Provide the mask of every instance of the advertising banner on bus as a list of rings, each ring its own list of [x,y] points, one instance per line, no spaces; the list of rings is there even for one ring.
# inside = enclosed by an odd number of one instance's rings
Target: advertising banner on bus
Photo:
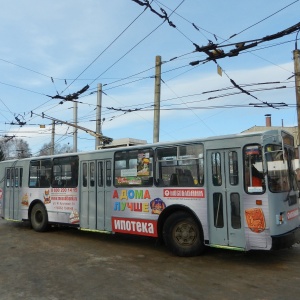
[[[181,203],[183,201],[185,205],[197,211],[201,206],[200,201],[205,199],[205,188],[165,188],[161,189],[147,188],[136,188],[128,189],[122,188],[113,190],[112,197],[112,230],[115,232],[144,235],[149,236],[157,236],[157,230],[156,225],[158,217],[167,206],[173,204],[177,201]],[[204,207],[206,202],[202,201]]]
[[[32,201],[36,199],[40,199],[42,194],[43,203],[49,213],[49,217],[50,221],[61,221],[61,216],[59,216],[59,220],[55,219],[51,220],[51,217],[58,213],[64,213],[66,223],[75,224],[79,223],[79,211],[78,188],[76,187],[74,188],[37,188],[39,189],[24,188],[23,191],[21,203],[22,207],[22,212],[24,218],[27,218],[27,211],[29,206]]]

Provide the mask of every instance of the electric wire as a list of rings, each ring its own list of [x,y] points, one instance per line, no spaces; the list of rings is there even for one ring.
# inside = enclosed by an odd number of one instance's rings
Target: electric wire
[[[143,10],[132,22],[131,20],[131,22],[116,38],[100,53],[85,69],[69,84],[62,92],[62,93],[69,87],[92,65],[98,60],[100,56],[104,53],[120,38],[136,21],[137,20],[141,17],[144,12]],[[101,76],[99,76],[91,82],[91,84],[100,77]]]
[[[81,74],[76,78],[73,80],[75,81],[79,79],[78,77],[82,76],[81,75]],[[141,79],[138,80],[143,80],[151,77],[145,77]],[[295,4],[294,3],[299,1],[300,0],[296,1],[295,1],[289,5]],[[125,85],[126,84],[121,84],[123,85],[115,86],[117,87]],[[257,24],[255,24],[251,26],[251,27],[247,28],[248,29],[252,27],[255,25]],[[239,34],[244,31],[246,30],[246,29],[242,31],[237,34]],[[94,81],[91,82],[93,82],[99,78],[98,76]],[[134,81],[127,83],[129,84],[133,82],[136,82]],[[263,21],[262,19],[259,23]],[[47,75],[41,74],[42,75],[46,76]],[[116,64],[118,62],[117,60]],[[100,77],[102,75],[101,73]],[[43,95],[45,94],[40,94]],[[29,68],[28,70],[30,70]],[[169,72],[171,72],[170,70]],[[50,78],[52,78],[51,76]],[[123,78],[122,80],[124,80]],[[240,84],[239,86],[241,86]],[[25,88],[24,90],[26,90]],[[28,91],[30,91],[29,89]],[[183,1],[182,0],[182,2],[183,2]],[[125,53],[125,55],[126,55],[126,54]],[[112,64],[112,66],[113,66],[113,65]],[[88,67],[89,67],[89,66],[88,65]],[[175,70],[175,69],[174,68],[174,70]],[[37,71],[37,73],[38,73],[38,72]],[[229,77],[229,79],[230,79],[230,78]],[[3,84],[3,83],[2,82],[2,84]],[[17,86],[17,88],[18,88],[18,87]],[[21,89],[22,89],[22,88],[21,87]],[[64,91],[65,91],[65,90],[64,89]],[[31,90],[31,92],[32,92],[32,91]],[[241,92],[242,92],[242,91],[241,90]],[[51,101],[51,100],[50,99],[50,101]]]
[[[268,19],[276,14],[277,14],[290,6],[296,3],[297,2],[299,2],[299,0],[297,0],[289,4],[277,11],[276,11],[270,15],[257,22],[235,34],[232,35],[227,39],[222,42],[223,43],[238,35],[239,35],[249,29],[255,26]]]

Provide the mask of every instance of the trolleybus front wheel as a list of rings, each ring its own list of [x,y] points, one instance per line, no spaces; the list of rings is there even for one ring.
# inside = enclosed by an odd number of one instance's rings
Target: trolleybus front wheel
[[[31,223],[32,227],[35,231],[42,232],[47,230],[48,226],[48,216],[47,212],[45,208],[42,203],[38,203],[36,204],[35,204],[31,211]]]
[[[197,223],[191,215],[186,212],[181,211],[171,214],[167,219],[164,225],[163,230],[163,235],[164,241],[167,247],[175,254],[179,256],[195,256],[199,255],[203,252],[205,248],[202,231],[201,225],[197,224]]]

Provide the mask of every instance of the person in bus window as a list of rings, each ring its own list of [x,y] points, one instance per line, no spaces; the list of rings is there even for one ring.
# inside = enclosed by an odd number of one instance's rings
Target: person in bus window
[[[252,186],[263,186],[263,180],[264,178],[263,173],[259,172],[252,163],[251,170],[252,182]]]

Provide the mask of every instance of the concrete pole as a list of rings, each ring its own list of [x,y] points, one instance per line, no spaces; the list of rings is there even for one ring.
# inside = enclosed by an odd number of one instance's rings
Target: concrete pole
[[[99,83],[97,87],[97,101],[96,118],[96,133],[101,134],[102,134],[101,123],[101,119],[102,101],[102,84]],[[97,149],[97,147],[101,145],[101,142],[99,137],[96,137],[95,140],[95,149]]]
[[[295,82],[296,100],[297,108],[298,126],[298,132],[297,136],[298,148],[298,157],[300,157],[300,140],[299,142],[300,134],[300,50],[296,49],[293,51],[295,78]]]
[[[153,137],[153,141],[154,143],[159,142],[159,137],[160,117],[160,105],[161,85],[161,56],[156,56],[155,65],[155,87],[154,106],[154,120]]]
[[[52,127],[51,142],[50,155],[53,155],[54,154],[55,140],[55,121],[52,121]]]
[[[73,107],[73,115],[74,125],[77,126],[78,120],[78,104],[75,100],[74,102]],[[73,132],[73,152],[77,152],[77,136],[78,130],[75,126]]]

